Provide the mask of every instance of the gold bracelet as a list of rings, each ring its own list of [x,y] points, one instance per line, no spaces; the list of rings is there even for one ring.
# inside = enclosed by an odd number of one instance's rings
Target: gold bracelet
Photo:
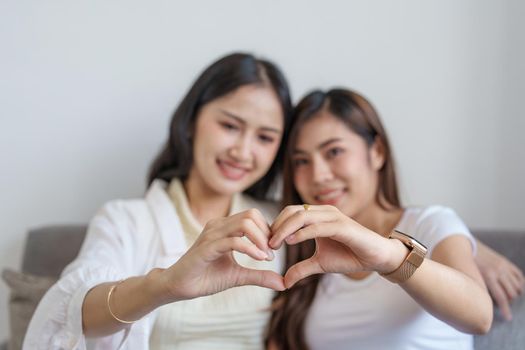
[[[119,318],[115,315],[111,309],[110,304],[110,299],[112,294],[116,287],[124,281],[125,280],[120,280],[110,288],[110,289],[107,296],[107,305],[109,312],[114,319],[119,322],[125,324],[131,324],[135,322],[137,321],[129,321],[123,320]]]

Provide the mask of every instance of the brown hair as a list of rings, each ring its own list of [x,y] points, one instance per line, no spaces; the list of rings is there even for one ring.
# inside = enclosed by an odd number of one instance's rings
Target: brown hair
[[[370,148],[377,141],[382,143],[384,154],[384,163],[379,171],[378,188],[376,195],[376,201],[383,209],[401,208],[393,158],[388,138],[378,115],[371,103],[362,96],[354,91],[343,89],[333,89],[326,92],[317,90],[310,93],[303,98],[295,108],[293,115],[293,123],[287,147],[284,165],[283,198],[282,206],[303,203],[293,183],[294,175],[294,169],[291,156],[296,143],[299,131],[305,123],[317,117],[319,112],[323,110],[330,112],[334,117],[338,118],[354,132],[363,138]],[[273,344],[280,349],[300,350],[308,349],[305,338],[304,327],[307,314],[316,293],[317,287],[322,275],[313,275],[298,282],[291,289],[281,292],[274,298],[273,311],[267,331],[266,345]],[[315,241],[311,240],[303,243],[287,247],[286,270],[294,264],[310,257],[315,253]]]

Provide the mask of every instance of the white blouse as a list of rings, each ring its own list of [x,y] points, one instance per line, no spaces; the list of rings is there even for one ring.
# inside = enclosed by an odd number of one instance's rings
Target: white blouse
[[[272,290],[255,286],[247,286],[240,288],[233,288],[210,296],[183,301],[166,305],[160,308],[150,340],[150,350],[187,349],[237,349],[241,350],[256,349],[263,349],[263,332],[269,320],[270,314],[268,309],[274,295]],[[184,191],[180,181],[172,181],[169,186],[168,193],[173,201],[189,247],[196,240],[203,227],[194,217],[191,211]],[[248,268],[272,270],[279,271],[280,262],[275,261],[256,261],[243,254],[234,252],[234,257],[238,263]]]
[[[166,341],[178,341],[199,347],[195,338],[216,339],[217,324],[229,325],[243,323],[238,321],[244,317],[250,331],[265,324],[270,313],[261,306],[269,306],[272,294],[270,290],[254,293],[248,291],[264,288],[248,286],[234,288],[216,295],[199,298],[163,307],[175,310],[160,318],[158,309],[121,331],[107,337],[86,339],[83,334],[81,309],[85,296],[89,290],[98,284],[138,275],[143,275],[156,267],[167,268],[177,261],[186,251],[188,247],[177,212],[166,191],[166,183],[157,179],[149,189],[144,199],[118,200],[107,203],[90,222],[86,238],[78,256],[63,272],[61,278],[43,297],[31,321],[24,342],[23,349],[149,349],[150,338],[155,324],[155,339],[160,339],[166,330],[170,336]],[[243,194],[234,196],[230,210],[231,214],[251,208],[258,208],[270,223],[273,219],[277,209],[274,203],[257,201]],[[281,273],[283,262],[283,253],[279,251],[272,262],[264,262],[265,267]],[[203,313],[196,318],[178,319],[177,312],[185,312],[189,306]],[[246,334],[238,339],[237,344],[245,344],[246,337],[260,337],[262,327],[257,334]],[[251,297],[240,300],[242,295]],[[171,332],[179,335],[171,337]]]

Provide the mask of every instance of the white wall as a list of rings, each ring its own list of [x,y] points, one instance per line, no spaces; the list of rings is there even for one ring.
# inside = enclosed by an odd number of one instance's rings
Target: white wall
[[[523,209],[525,166],[524,116],[520,104],[525,85],[524,5],[517,0],[496,1],[417,1],[240,1],[56,1],[0,0],[0,267],[19,267],[26,229],[52,223],[86,222],[104,201],[115,198],[139,196],[144,190],[146,168],[165,137],[168,120],[174,106],[203,67],[222,54],[235,50],[249,50],[279,62],[290,79],[295,99],[312,87],[349,86],[361,91],[376,104],[390,132],[402,176],[403,196],[409,204],[441,203],[454,207],[471,227],[525,228]],[[0,283],[0,339],[7,337],[7,288]]]

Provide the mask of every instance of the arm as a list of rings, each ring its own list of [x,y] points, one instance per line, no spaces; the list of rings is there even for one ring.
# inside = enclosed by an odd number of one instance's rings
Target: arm
[[[146,275],[127,279],[121,283],[114,290],[110,302],[111,309],[118,318],[129,321],[137,320],[164,304],[185,300],[216,293],[232,287],[244,285],[257,285],[278,290],[284,290],[282,276],[272,271],[253,270],[242,267],[235,262],[232,252],[237,251],[248,255],[257,260],[273,259],[266,241],[270,231],[261,214],[256,210],[250,210],[229,217],[216,219],[209,222],[195,243],[177,262],[167,269],[155,269]],[[84,334],[88,336],[100,336],[112,334],[126,327],[128,325],[118,321],[110,314],[107,303],[107,297],[110,289],[115,283],[99,284],[89,291],[84,300],[82,317]]]
[[[130,240],[125,235],[133,234],[135,228],[129,225],[129,213],[115,201],[105,206],[92,221],[79,256],[65,269],[61,278],[44,296],[33,316],[24,339],[24,349],[48,349],[53,348],[86,349],[85,336],[116,335],[102,340],[105,345],[117,349],[125,334],[115,332],[127,327],[112,318],[107,309],[107,296],[110,288],[120,279],[133,273],[127,263],[135,258]],[[128,278],[115,289],[111,298],[111,310],[120,318],[126,320],[136,320],[164,303],[217,292],[235,285],[255,284],[280,290],[284,288],[281,276],[271,271],[256,271],[245,269],[236,264],[232,256],[232,250],[245,251],[255,259],[262,260],[259,247],[267,247],[268,225],[257,211],[252,210],[229,217],[210,222],[195,244],[173,265],[167,269],[154,269],[144,276]],[[239,242],[242,232],[249,238]]]
[[[463,332],[482,334],[489,331],[492,320],[492,304],[481,276],[475,264],[470,243],[465,237],[458,235],[452,235],[440,242],[434,249],[432,256],[426,259],[414,275],[405,282],[400,284],[419,304],[436,317],[448,323]]]
[[[288,244],[294,244],[314,238],[317,246],[315,254],[310,258],[291,267],[285,275],[285,285],[289,287],[308,275],[327,272],[350,273],[365,271],[376,271],[380,273],[388,273],[400,266],[408,253],[408,249],[399,241],[387,239],[367,229],[343,214],[333,206],[312,206],[308,212],[297,206],[292,206],[285,209],[279,216],[272,227],[274,233],[269,245],[277,248],[285,239]],[[432,260],[427,258],[411,278],[400,285],[430,313],[462,331],[474,333],[482,333],[489,330],[492,319],[492,304],[474,263],[469,242],[461,237],[451,237],[446,239],[437,247]]]
[[[478,253],[475,259],[477,265],[492,297],[499,308],[504,319],[508,321],[512,320],[512,315],[509,303],[519,295],[523,293],[525,283],[525,279],[521,270],[509,260],[500,254],[478,240]]]

